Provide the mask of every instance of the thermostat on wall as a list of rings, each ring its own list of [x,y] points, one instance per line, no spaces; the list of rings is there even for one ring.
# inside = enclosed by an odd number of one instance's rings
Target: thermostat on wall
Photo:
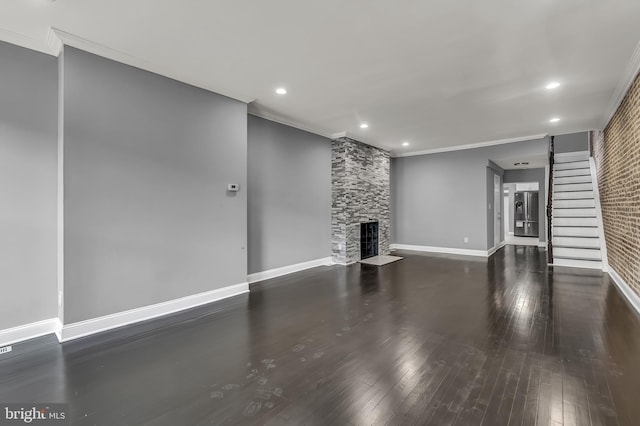
[[[227,190],[231,192],[235,192],[239,191],[239,185],[237,184],[228,184],[227,189]]]

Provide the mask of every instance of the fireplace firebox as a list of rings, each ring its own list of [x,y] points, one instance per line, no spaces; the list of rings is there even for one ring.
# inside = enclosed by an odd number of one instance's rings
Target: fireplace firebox
[[[378,229],[379,227],[378,222],[370,222],[366,223],[361,223],[361,259],[364,259],[378,255]]]

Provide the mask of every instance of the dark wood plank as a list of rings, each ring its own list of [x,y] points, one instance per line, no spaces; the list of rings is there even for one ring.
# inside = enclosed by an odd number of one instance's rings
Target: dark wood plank
[[[488,259],[401,252],[405,259],[380,268],[366,265],[322,267],[254,284],[250,294],[162,318],[60,345],[52,335],[15,345],[13,352],[0,356],[0,402],[69,402],[73,425],[234,425],[241,424],[294,425],[310,424],[557,425],[636,425],[640,416],[640,321],[606,276],[599,272],[547,267],[543,253],[535,247],[507,247]]]

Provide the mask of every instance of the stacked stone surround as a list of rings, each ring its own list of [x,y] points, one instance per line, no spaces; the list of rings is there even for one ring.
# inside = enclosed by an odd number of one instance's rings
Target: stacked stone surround
[[[618,109],[603,132],[597,132],[592,139],[593,147],[593,155],[596,165],[608,259],[610,265],[633,289],[636,293],[640,294],[640,76],[637,76]]]
[[[390,156],[388,152],[345,137],[332,140],[332,255],[334,262],[341,264],[349,264],[360,260],[360,223],[378,221],[379,225],[379,244],[378,251],[380,255],[389,253],[390,235]]]

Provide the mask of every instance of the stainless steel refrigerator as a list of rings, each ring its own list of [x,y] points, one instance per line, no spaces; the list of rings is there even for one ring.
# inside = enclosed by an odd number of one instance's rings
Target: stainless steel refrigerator
[[[523,191],[514,193],[514,236],[535,237],[539,237],[539,228],[538,191]]]

